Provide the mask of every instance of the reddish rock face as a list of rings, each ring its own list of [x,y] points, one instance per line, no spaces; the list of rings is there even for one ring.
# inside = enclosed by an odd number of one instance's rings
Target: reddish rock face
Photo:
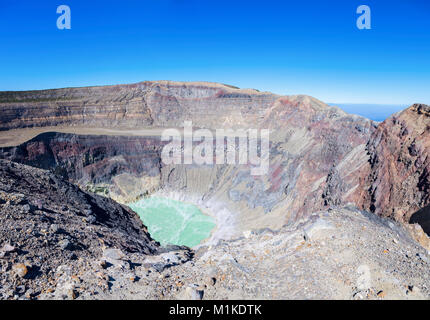
[[[49,132],[41,134],[29,141],[19,146],[0,149],[0,157],[39,168],[53,170],[72,182],[81,184],[92,183],[110,183],[113,176],[125,172],[132,174],[154,176],[159,175],[160,159],[160,154],[163,143],[159,138],[145,137],[111,136],[83,136],[79,135]]]
[[[361,196],[358,187],[362,172],[368,165],[368,157],[365,152],[365,145],[376,126],[371,120],[348,114],[337,108],[330,107],[315,98],[304,96],[289,96],[279,98],[266,112],[262,127],[271,127],[275,123],[281,124],[280,128],[273,131],[274,146],[271,153],[270,179],[272,191],[276,192],[277,188],[283,188],[285,196],[284,202],[287,212],[293,212],[291,219],[295,220],[306,216],[310,213],[332,206],[337,206],[355,202]]]
[[[394,115],[380,124],[369,140],[367,147],[370,157],[370,170],[368,175],[364,180],[361,187],[364,192],[361,207],[383,216],[391,217],[399,221],[408,222],[413,213],[428,205],[430,201],[429,189],[430,185],[430,107],[422,104],[416,104],[402,112]]]

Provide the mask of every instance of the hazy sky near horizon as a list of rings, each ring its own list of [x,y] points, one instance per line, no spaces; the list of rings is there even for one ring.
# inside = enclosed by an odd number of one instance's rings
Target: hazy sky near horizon
[[[415,102],[430,103],[430,0],[363,0],[299,1],[185,0],[83,1],[73,0],[51,1],[30,1],[0,0],[0,90],[20,90],[127,83],[149,80],[210,81],[226,83],[240,87],[271,91],[280,94],[308,94],[326,102],[351,103],[393,104],[409,105]],[[57,30],[56,23],[58,16],[56,9],[59,4],[70,5],[72,30]],[[371,7],[371,30],[360,30],[356,28],[357,8],[361,3]]]

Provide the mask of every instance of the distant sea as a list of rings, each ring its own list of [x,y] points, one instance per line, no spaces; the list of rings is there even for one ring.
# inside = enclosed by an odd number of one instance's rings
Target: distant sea
[[[328,103],[328,105],[333,106],[337,106],[344,110],[344,111],[348,113],[355,114],[368,118],[375,121],[383,121],[391,115],[401,110],[406,109],[409,105],[399,105],[377,104],[360,104],[338,103]]]

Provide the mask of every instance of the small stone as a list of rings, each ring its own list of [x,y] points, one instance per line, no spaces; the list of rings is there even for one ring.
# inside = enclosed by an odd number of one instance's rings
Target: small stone
[[[387,295],[386,294],[383,290],[380,290],[377,294],[377,295],[379,298],[383,298]]]
[[[34,294],[33,290],[30,289],[25,292],[25,296],[30,299]]]
[[[364,298],[363,294],[360,292],[358,292],[354,294],[353,297],[354,299],[359,300],[363,300]]]
[[[417,253],[417,256],[423,261],[429,263],[429,258],[423,254],[419,253]]]
[[[31,208],[30,205],[26,204],[22,206],[23,211],[27,213],[30,212]]]
[[[69,254],[67,255],[70,260],[76,260],[77,259],[77,255],[73,252],[69,252]]]
[[[25,277],[28,272],[28,270],[26,266],[22,263],[18,263],[18,264],[13,265],[12,270],[14,274],[15,275],[22,278]]]
[[[105,249],[103,252],[103,257],[108,261],[112,261],[120,260],[124,259],[125,256],[123,252],[119,249],[118,249],[108,248],[110,249]]]
[[[247,239],[251,237],[252,233],[252,231],[251,230],[247,230],[243,232],[244,237]]]
[[[5,244],[0,250],[1,251],[5,252],[6,253],[12,252],[15,251],[16,248],[13,246],[9,244]]]
[[[204,295],[204,291],[199,289],[197,285],[192,285],[187,287],[185,292],[186,292],[187,299],[192,300],[202,300]]]
[[[21,295],[25,293],[26,289],[25,285],[19,285],[21,286],[17,286],[15,289],[15,293],[19,295]]]
[[[167,254],[163,254],[162,257],[167,263],[176,264],[180,263],[180,258],[176,255],[172,253],[165,253]]]
[[[85,218],[85,221],[90,224],[93,224],[97,221],[95,216],[93,215],[89,215],[89,216]]]
[[[33,204],[40,210],[44,209],[43,208],[43,204],[42,200],[38,199],[39,200],[35,200]]]
[[[68,298],[74,300],[78,297],[78,294],[76,290],[74,289],[70,289],[69,291],[68,289],[67,296]]]
[[[101,259],[100,262],[100,266],[104,269],[106,269],[108,266],[108,264],[106,260],[105,259]]]
[[[5,292],[5,296],[6,298],[10,298],[13,297],[14,293],[12,289],[9,289],[9,290]]]
[[[206,283],[208,286],[214,286],[216,283],[216,278],[214,277],[208,277]]]
[[[57,233],[59,229],[59,226],[56,224],[52,224],[50,227],[50,231],[53,233]]]
[[[60,248],[63,250],[70,250],[72,247],[70,241],[66,239],[65,239],[63,240],[62,240],[58,243]]]
[[[408,291],[406,293],[408,294],[409,292],[414,294],[418,294],[420,292],[419,288],[413,285],[409,285],[408,287]]]

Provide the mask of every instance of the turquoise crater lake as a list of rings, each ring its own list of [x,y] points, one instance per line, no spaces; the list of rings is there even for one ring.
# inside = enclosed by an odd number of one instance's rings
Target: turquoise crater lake
[[[129,202],[128,206],[137,213],[148,228],[150,235],[157,241],[164,245],[168,244],[183,245],[190,247],[196,246],[206,239],[210,237],[212,229],[215,227],[214,219],[202,213],[200,209],[194,205],[166,198],[158,197],[149,197],[130,204]]]

